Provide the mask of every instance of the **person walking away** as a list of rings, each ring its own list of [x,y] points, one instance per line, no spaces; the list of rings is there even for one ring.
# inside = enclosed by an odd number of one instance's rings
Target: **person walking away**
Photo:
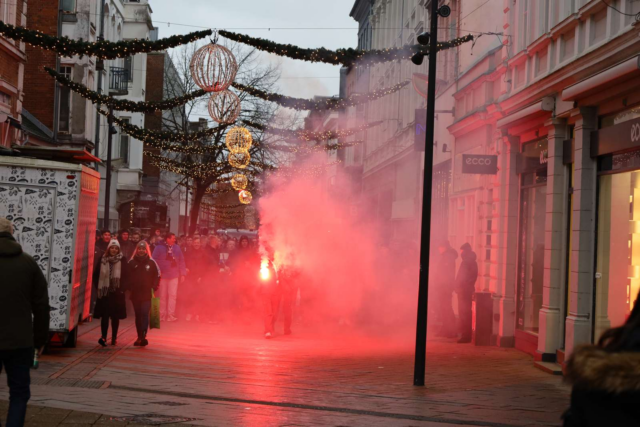
[[[117,240],[112,240],[109,245],[106,252],[101,260],[98,285],[98,297],[94,312],[94,317],[101,320],[101,337],[98,343],[104,347],[107,345],[107,337],[109,325],[111,319],[112,333],[111,343],[114,347],[117,343],[117,336],[120,320],[126,319],[126,312],[125,287],[127,271],[127,262],[120,250],[119,244]]]
[[[435,296],[438,317],[442,325],[440,330],[437,335],[439,337],[453,338],[457,337],[455,316],[452,305],[452,300],[454,288],[456,271],[456,260],[458,256],[457,252],[451,247],[448,241],[442,241],[438,246],[438,254],[436,260],[434,272]]]
[[[176,235],[170,232],[166,237],[164,244],[157,245],[151,256],[157,263],[162,275],[160,283],[160,312],[161,320],[165,320],[169,322],[177,321],[175,314],[179,284],[183,282],[187,272],[184,257],[180,248],[176,243]]]
[[[190,321],[193,317],[196,321],[200,321],[200,315],[205,313],[202,308],[202,303],[204,295],[203,286],[203,282],[206,270],[207,260],[207,255],[203,247],[200,237],[193,237],[192,246],[185,257],[187,267],[189,271],[187,282],[186,280],[187,288],[185,293],[186,307],[187,312],[185,320]]]
[[[101,261],[112,238],[110,231],[106,229],[101,231],[101,238],[96,242],[94,250],[93,270],[92,281],[91,308],[91,313],[93,313],[95,309],[95,305],[98,297],[98,286],[100,267]]]
[[[138,243],[135,253],[129,262],[127,268],[128,272],[127,277],[127,288],[130,292],[130,298],[134,308],[136,329],[138,337],[133,346],[148,346],[147,334],[149,326],[149,317],[151,305],[152,291],[157,291],[160,283],[160,271],[156,262],[152,259],[149,245],[143,241]]]
[[[0,269],[2,276],[0,283],[0,373],[6,371],[9,390],[9,409],[6,423],[6,427],[23,427],[25,420],[27,406],[30,396],[30,369],[33,364],[34,350],[40,351],[46,343],[49,331],[49,300],[47,282],[39,266],[31,256],[23,252],[21,247],[13,237],[13,227],[11,221],[0,217]]]
[[[130,240],[129,231],[125,229],[120,231],[118,240],[120,244],[122,254],[126,260],[129,260],[134,254],[136,247]]]
[[[460,333],[461,337],[457,343],[470,343],[472,339],[472,300],[478,275],[477,256],[473,251],[469,243],[465,243],[461,248],[461,258],[462,262],[459,268],[455,283],[458,300],[459,322]]]
[[[573,352],[566,365],[565,378],[572,386],[570,406],[563,416],[565,427],[626,426],[640,426],[640,353],[640,302],[636,298],[636,303],[624,325],[604,332],[596,345],[588,345],[577,347]]]

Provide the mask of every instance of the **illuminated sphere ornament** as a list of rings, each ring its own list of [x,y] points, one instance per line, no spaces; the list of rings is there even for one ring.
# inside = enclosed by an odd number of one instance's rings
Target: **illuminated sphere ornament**
[[[238,169],[245,169],[249,165],[250,161],[250,155],[248,151],[243,151],[241,152],[233,152],[229,154],[228,160],[231,166]]]
[[[245,190],[248,184],[248,179],[245,174],[240,173],[236,173],[238,174],[234,174],[231,180],[231,184],[234,189],[238,191]]]
[[[221,124],[230,124],[236,121],[241,111],[241,102],[238,96],[229,90],[225,90],[220,92],[214,92],[209,99],[208,107],[209,113],[213,120]]]
[[[243,190],[239,192],[239,201],[243,204],[247,205],[251,203],[252,199],[252,193],[247,190]]]
[[[190,69],[192,77],[195,83],[202,89],[209,92],[218,92],[226,90],[233,82],[236,76],[238,69],[238,65],[234,55],[230,50],[223,46],[211,43],[197,50],[192,59],[190,65]]]
[[[245,128],[241,127],[234,127],[227,132],[225,141],[228,149],[231,153],[248,151],[251,147],[253,142],[251,134],[249,130]]]

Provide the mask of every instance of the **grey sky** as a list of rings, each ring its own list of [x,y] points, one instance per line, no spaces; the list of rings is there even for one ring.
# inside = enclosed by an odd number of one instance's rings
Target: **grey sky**
[[[166,0],[150,0],[155,25],[160,28],[160,37],[191,32],[200,29],[179,24],[225,29],[268,39],[278,42],[295,44],[305,48],[325,47],[331,49],[346,47],[355,47],[357,43],[357,23],[349,16],[354,0],[190,0],[186,1]],[[339,79],[339,67],[323,64],[315,64],[287,59],[280,59],[274,55],[262,53],[266,61],[281,61],[282,78],[279,83],[281,93],[292,96],[311,98],[315,95],[333,95],[338,93]],[[292,29],[285,30],[277,28],[353,28],[349,30]]]

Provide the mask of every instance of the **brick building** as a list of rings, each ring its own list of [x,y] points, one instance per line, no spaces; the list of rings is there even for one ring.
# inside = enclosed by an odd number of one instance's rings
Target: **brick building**
[[[0,35],[0,147],[9,147],[21,138],[20,127],[24,96],[24,82],[26,57],[25,44],[4,38]],[[19,25],[26,25],[27,15],[27,0],[0,0],[0,21],[10,24]]]

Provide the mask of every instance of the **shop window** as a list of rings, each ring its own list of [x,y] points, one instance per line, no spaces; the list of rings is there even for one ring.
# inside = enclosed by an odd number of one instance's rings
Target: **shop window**
[[[623,324],[634,306],[640,289],[640,171],[600,176],[598,219],[598,235],[596,289],[596,316],[594,336],[596,342],[606,329],[619,326]]]

